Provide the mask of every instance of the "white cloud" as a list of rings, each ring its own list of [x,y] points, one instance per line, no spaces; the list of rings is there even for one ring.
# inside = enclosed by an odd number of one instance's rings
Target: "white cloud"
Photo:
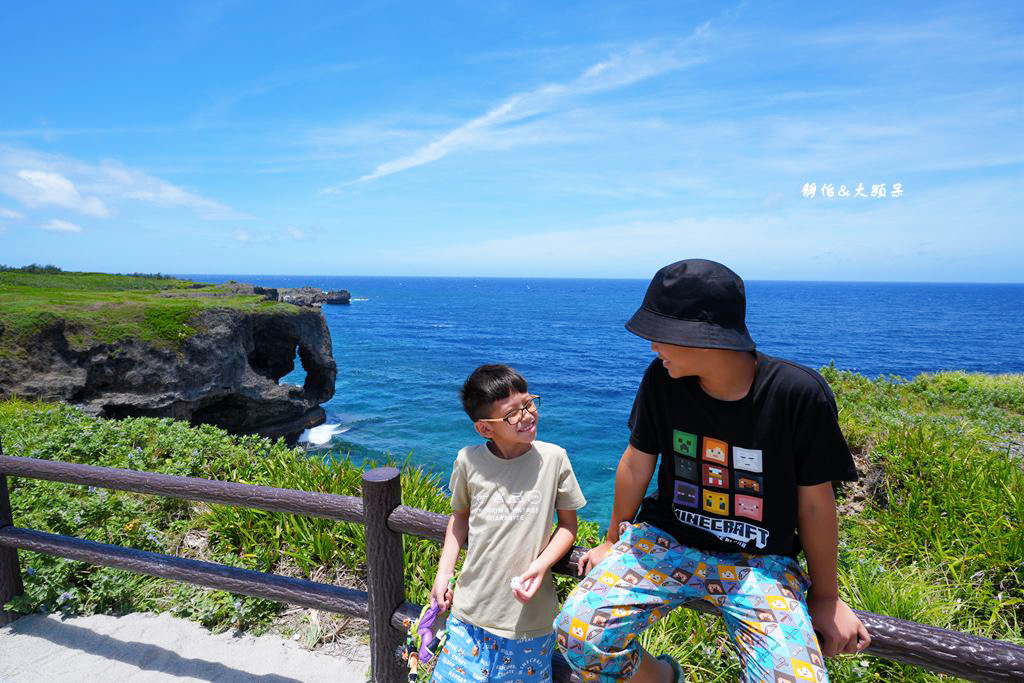
[[[248,242],[252,239],[252,235],[244,229],[236,229],[234,233],[234,238],[239,242],[243,244]]]
[[[60,173],[41,170],[21,169],[10,175],[0,176],[0,190],[16,199],[24,205],[31,208],[51,205],[78,211],[86,215],[101,217],[109,216],[109,212],[102,200],[94,196],[83,196],[72,181]]]
[[[115,160],[105,160],[95,165],[67,157],[39,152],[32,149],[0,147],[0,193],[7,194],[29,208],[57,206],[78,211],[88,216],[105,217],[111,214],[108,204],[136,202],[168,208],[185,208],[206,220],[237,220],[251,218],[218,202],[198,195]]]
[[[583,96],[627,87],[641,81],[703,61],[702,57],[682,57],[680,48],[650,50],[638,47],[617,54],[588,68],[575,79],[567,83],[545,85],[530,91],[512,95],[486,113],[452,130],[410,154],[378,165],[371,173],[359,178],[359,182],[368,181],[439,160],[458,150],[468,148],[503,148],[509,146],[508,136],[515,135],[516,124],[572,106],[575,99]],[[704,33],[706,25],[695,31],[695,37]],[[520,143],[532,141],[528,135]]]
[[[82,228],[78,225],[70,222],[58,219],[52,219],[52,220],[40,227],[45,230],[61,232],[78,233],[82,232]]]
[[[308,239],[308,237],[305,231],[297,227],[293,226],[289,226],[286,230],[289,235],[295,240],[300,241]]]
[[[164,207],[182,207],[191,209],[201,218],[209,220],[236,220],[248,217],[220,203],[201,197],[137,169],[128,167],[117,161],[105,160],[96,168],[98,172],[93,182],[98,191],[107,192],[111,195]]]
[[[0,207],[0,219],[19,219],[24,218],[24,215],[16,211],[2,207]]]

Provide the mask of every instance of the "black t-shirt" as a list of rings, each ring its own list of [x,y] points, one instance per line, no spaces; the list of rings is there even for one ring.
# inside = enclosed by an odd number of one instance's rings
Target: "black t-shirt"
[[[671,378],[657,358],[648,367],[635,398],[630,421],[632,446],[644,452],[661,455],[657,495],[645,499],[635,521],[648,523],[674,536],[680,544],[716,551],[797,556],[801,549],[797,534],[797,488],[835,480],[853,481],[858,478],[849,449],[838,425],[838,412],[833,394],[821,375],[803,366],[757,353],[758,366],[749,394],[738,401],[723,401],[710,397],[701,388],[697,377]]]

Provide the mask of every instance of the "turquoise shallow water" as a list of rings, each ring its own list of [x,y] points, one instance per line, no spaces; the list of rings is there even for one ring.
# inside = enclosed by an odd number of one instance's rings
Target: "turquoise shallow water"
[[[538,437],[567,448],[588,501],[582,516],[605,524],[610,513],[614,470],[628,437],[626,421],[637,384],[652,356],[647,343],[627,332],[622,326],[642,299],[647,280],[477,279],[320,276],[189,275],[194,279],[213,283],[230,279],[275,287],[308,285],[328,289],[348,289],[356,299],[350,306],[324,306],[339,369],[335,397],[325,405],[329,423],[340,427],[331,447],[371,455],[388,452],[441,474],[445,481],[457,449],[478,439],[457,398],[464,378],[479,364],[501,362],[516,367],[544,399]],[[828,363],[872,377],[893,374],[910,377],[922,372],[958,369],[987,372],[1024,372],[1021,313],[1024,309],[1024,285],[772,282],[748,282],[748,326],[760,350],[817,368]],[[300,368],[281,381],[302,384]]]

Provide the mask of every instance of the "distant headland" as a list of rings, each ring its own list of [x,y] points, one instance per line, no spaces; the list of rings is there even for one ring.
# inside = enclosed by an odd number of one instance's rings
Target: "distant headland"
[[[135,416],[171,417],[199,424],[213,424],[235,434],[255,433],[292,440],[305,429],[322,423],[326,417],[320,405],[333,397],[336,373],[329,332],[319,305],[349,303],[348,291],[323,292],[314,288],[273,289],[233,282],[215,286],[157,274],[117,275],[63,271],[55,266],[30,266],[21,268],[0,267],[0,399],[14,397],[76,404],[91,415],[119,418]],[[282,385],[277,382],[294,369],[296,354],[307,374],[303,387]]]

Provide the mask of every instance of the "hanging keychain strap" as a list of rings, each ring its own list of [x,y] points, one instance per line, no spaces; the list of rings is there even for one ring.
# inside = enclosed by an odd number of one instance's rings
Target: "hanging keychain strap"
[[[407,662],[409,673],[408,682],[415,683],[419,680],[419,665],[429,663],[442,647],[447,638],[447,623],[443,629],[435,631],[434,624],[440,619],[445,618],[447,612],[442,612],[436,603],[431,602],[422,608],[418,618],[414,621],[406,619],[403,624],[407,629],[405,645],[401,655],[403,660]],[[449,589],[453,590],[456,583],[457,576],[453,576],[449,581]]]

